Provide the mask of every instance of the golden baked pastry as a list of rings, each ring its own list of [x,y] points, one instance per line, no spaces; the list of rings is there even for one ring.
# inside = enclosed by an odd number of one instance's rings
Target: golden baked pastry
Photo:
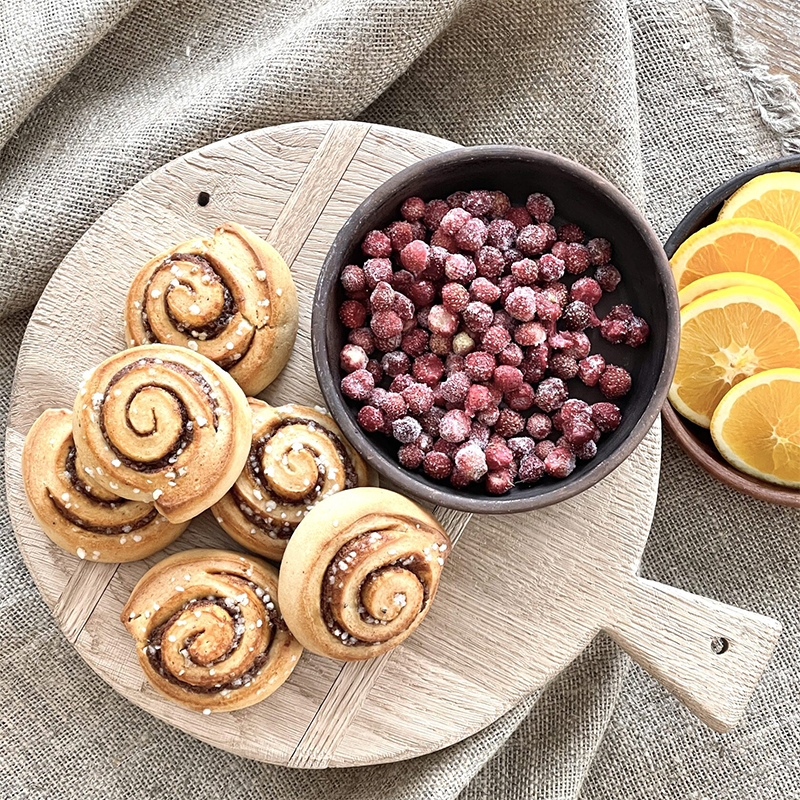
[[[26,438],[22,454],[22,473],[24,485],[32,513],[48,537],[62,548],[84,559],[111,563],[138,560],[157,552],[175,540],[189,523],[170,523],[151,503],[123,499],[99,485],[87,471],[76,451],[73,439],[72,412],[66,409],[47,409],[34,423]]]
[[[185,522],[209,507],[229,490],[245,465],[250,446],[251,414],[246,396],[228,373],[206,358],[185,348],[162,345],[152,345],[124,351],[111,357],[87,374],[74,404],[73,429],[76,448],[88,476],[105,489],[126,498],[154,503],[159,512],[172,522]]]
[[[248,395],[256,395],[274,380],[288,361],[298,328],[298,307],[295,287],[288,267],[275,249],[241,225],[227,222],[216,229],[212,238],[200,238],[179,244],[149,261],[138,273],[129,289],[125,311],[126,342],[130,346],[158,343],[187,347],[211,359],[230,374]]]
[[[161,694],[185,707],[206,713],[234,710],[255,704],[267,697],[285,682],[297,664],[303,649],[285,626],[278,604],[278,571],[258,558],[224,550],[194,549],[175,554],[154,565],[137,583],[121,614],[121,620],[134,639],[140,664],[148,680]]]
[[[294,530],[317,503],[341,490],[367,485],[369,474],[365,462],[344,438],[342,433],[331,417],[312,408],[298,405],[287,405],[277,408],[251,397],[249,401],[253,416],[252,441],[246,466],[232,488],[212,509],[218,522],[228,534],[249,550],[279,561]]]
[[[279,600],[287,625],[303,646],[315,653],[342,660],[358,660],[372,658],[394,648],[408,637],[424,619],[436,594],[441,572],[450,549],[450,539],[434,517],[403,496],[385,489],[366,487],[344,491],[330,497],[315,507],[298,526],[287,546],[281,566]]]

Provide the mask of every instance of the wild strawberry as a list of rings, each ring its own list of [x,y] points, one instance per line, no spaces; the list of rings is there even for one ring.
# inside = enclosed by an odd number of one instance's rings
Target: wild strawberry
[[[392,248],[390,237],[383,232],[378,230],[373,230],[366,235],[362,243],[362,250],[365,255],[371,258],[385,258],[391,255]]]
[[[624,368],[614,365],[608,365],[599,380],[599,387],[604,396],[610,399],[617,399],[627,394],[631,387],[632,382],[630,374]]]

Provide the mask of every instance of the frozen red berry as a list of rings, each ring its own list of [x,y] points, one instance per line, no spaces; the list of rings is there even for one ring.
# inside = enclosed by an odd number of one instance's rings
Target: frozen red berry
[[[443,333],[433,332],[429,338],[428,347],[431,352],[443,358],[452,352],[452,336]]]
[[[594,278],[584,277],[575,281],[570,290],[570,296],[573,300],[580,301],[589,306],[594,306],[601,299],[603,292],[599,284]]]
[[[530,383],[535,383],[543,378],[549,361],[549,347],[546,343],[529,348],[520,366],[522,372],[525,380]]]
[[[455,455],[454,460],[456,469],[466,476],[468,476],[470,481],[478,481],[485,475],[488,469],[484,451],[476,444],[469,444],[459,449]]]
[[[488,493],[495,495],[501,495],[511,490],[514,484],[512,475],[510,469],[504,469],[500,470],[492,470],[488,472],[485,482],[485,486]]]
[[[472,218],[471,214],[462,208],[457,206],[449,210],[443,217],[439,226],[439,230],[448,235],[453,236]]]
[[[538,260],[537,265],[539,279],[543,281],[557,281],[564,275],[565,269],[565,264],[562,259],[551,253],[546,253]]]
[[[439,381],[443,374],[444,370],[444,366],[442,360],[436,355],[432,353],[427,353],[415,359],[412,368],[413,377],[418,381],[426,384],[432,387]]]
[[[360,302],[353,300],[345,300],[339,308],[339,319],[345,327],[353,329],[363,326],[367,316],[365,306]]]
[[[444,285],[441,290],[442,304],[450,313],[457,314],[465,310],[470,301],[470,291],[461,283],[452,282]]]
[[[514,224],[518,231],[530,225],[533,221],[531,216],[525,207],[512,206],[505,214],[505,218]]]
[[[426,384],[415,383],[402,391],[402,395],[407,404],[408,409],[410,413],[416,416],[420,416],[429,412],[433,406],[433,390]]]
[[[539,293],[535,298],[535,305],[536,315],[543,323],[554,323],[562,316],[563,310],[560,304],[554,300],[549,298],[543,293]]]
[[[611,258],[612,250],[610,242],[603,238],[592,238],[586,244],[592,265],[607,265]]]
[[[463,322],[470,331],[474,333],[481,334],[488,330],[492,323],[494,317],[494,313],[491,307],[487,304],[481,302],[473,301],[468,304],[462,315]]]
[[[572,448],[573,452],[578,460],[590,460],[596,456],[597,452],[597,445],[595,441],[591,439],[580,445],[573,445]]]
[[[402,266],[414,275],[419,276],[428,267],[430,258],[430,248],[428,244],[420,240],[412,240],[404,247],[400,253],[400,259]]]
[[[593,387],[597,385],[606,365],[604,357],[599,354],[592,354],[581,360],[578,364],[578,377],[586,386]]]
[[[493,403],[492,395],[488,388],[481,384],[471,384],[468,390],[465,401],[465,410],[469,413],[473,414],[479,411],[482,411],[490,407]]]
[[[552,375],[563,380],[569,380],[575,377],[578,373],[578,363],[575,358],[562,352],[557,352],[551,356],[549,364],[550,371]]]
[[[514,457],[518,461],[529,455],[533,454],[536,442],[528,436],[522,434],[521,436],[513,437],[507,440],[507,445],[512,452]]]
[[[534,259],[526,258],[511,264],[511,272],[520,285],[532,285],[536,283],[539,278],[538,264]]]
[[[350,330],[348,337],[348,343],[361,347],[369,356],[375,348],[374,336],[369,328],[363,327]]]
[[[473,420],[471,424],[471,430],[468,442],[479,445],[484,450],[489,443],[492,435],[489,426],[486,425],[477,420]]]
[[[494,246],[483,246],[477,253],[475,257],[476,273],[484,278],[496,279],[503,275],[506,266],[506,262],[502,252]]]
[[[637,347],[646,343],[649,337],[650,329],[648,323],[641,317],[635,316],[631,321],[624,343],[632,347]]]
[[[359,411],[357,415],[357,422],[364,430],[370,433],[374,433],[380,431],[384,428],[386,420],[383,414],[379,409],[369,405],[364,405]]]
[[[632,307],[627,304],[619,304],[612,307],[608,313],[606,318],[627,321],[631,321],[635,317]]]
[[[523,483],[531,484],[539,481],[544,474],[545,470],[544,462],[536,455],[532,453],[523,457],[520,461],[518,473],[519,480]]]
[[[518,389],[523,383],[523,377],[522,373],[518,368],[504,365],[500,365],[495,370],[492,378],[493,382],[500,390],[504,394],[512,392]]]
[[[435,259],[434,253],[438,251],[443,251],[449,254],[458,252],[458,246],[456,245],[454,237],[446,233],[440,228],[432,234],[429,244],[431,248],[431,260],[434,265],[438,262]]]
[[[573,223],[567,223],[560,226],[557,231],[559,241],[570,243],[579,243],[583,242],[585,237],[582,229],[577,225]]]
[[[473,351],[476,345],[475,340],[470,334],[465,331],[461,331],[453,337],[452,344],[453,354],[460,356],[465,356]]]
[[[561,318],[567,329],[571,331],[580,331],[591,325],[592,319],[592,308],[583,302],[578,300],[574,300],[567,304],[562,314]]]
[[[396,391],[389,391],[380,399],[378,407],[391,422],[398,419],[407,414],[407,404],[402,394]]]
[[[400,210],[401,216],[406,220],[410,222],[416,221],[422,219],[426,210],[426,203],[421,197],[413,196],[406,199],[402,204]]]
[[[544,461],[547,456],[556,446],[552,440],[546,439],[536,443],[534,450],[534,454],[541,460]]]
[[[428,333],[420,328],[416,328],[403,335],[401,342],[401,348],[404,352],[413,357],[419,356],[426,352],[429,338]]]
[[[423,464],[423,468],[426,474],[435,479],[440,480],[444,480],[448,478],[452,471],[452,459],[446,454],[441,452],[433,451],[424,455]]]
[[[418,447],[416,443],[409,443],[400,447],[398,451],[398,460],[402,466],[408,469],[416,469],[421,465],[424,457],[423,451]]]
[[[366,277],[362,268],[356,265],[346,265],[342,271],[340,278],[344,291],[350,295],[366,291],[367,286],[366,281]]]
[[[624,342],[628,334],[630,327],[630,322],[625,319],[616,319],[608,315],[601,320],[600,331],[602,337],[611,343],[618,344]]]
[[[409,386],[416,382],[413,376],[407,373],[400,374],[392,380],[388,391],[395,393],[400,393]]]
[[[431,307],[428,318],[428,326],[433,333],[438,333],[447,336],[453,336],[458,329],[459,321],[458,316],[441,304]]]
[[[496,365],[496,359],[492,354],[482,351],[470,353],[466,358],[466,370],[471,379],[477,382],[483,382],[488,381],[492,378]]]
[[[430,411],[420,416],[419,420],[422,426],[424,432],[433,437],[438,437],[440,433],[440,424],[445,412],[440,408],[434,405]]]
[[[420,423],[414,418],[410,416],[405,416],[392,421],[392,434],[396,440],[404,444],[410,444],[417,440],[422,431]]]
[[[481,349],[496,355],[503,351],[506,346],[511,343],[511,336],[507,329],[503,327],[493,325],[485,332],[481,341]]]
[[[554,377],[550,377],[540,382],[536,390],[535,401],[536,405],[543,411],[548,412],[554,411],[562,405],[568,397],[568,393],[566,385],[560,378]]]
[[[537,312],[537,298],[536,294],[532,288],[527,286],[521,286],[514,289],[505,300],[505,309],[514,319],[524,322],[533,320]]]
[[[517,367],[523,362],[524,354],[521,348],[517,343],[511,342],[497,355],[497,360],[499,364]]]
[[[510,392],[505,395],[506,402],[509,408],[516,411],[525,411],[529,409],[534,405],[535,391],[532,385],[528,383],[522,383],[519,387]]]
[[[524,430],[525,420],[519,413],[509,408],[505,408],[500,410],[498,418],[494,426],[494,432],[507,439],[516,436]]]
[[[575,274],[582,274],[589,266],[589,255],[585,246],[577,243],[570,243],[566,245],[566,253],[564,258],[565,268],[568,273]]]
[[[374,258],[367,260],[364,264],[363,269],[366,279],[368,290],[374,289],[378,282],[382,281],[391,282],[392,278],[392,262],[387,258]]]
[[[614,365],[608,365],[599,380],[599,387],[604,396],[610,399],[617,399],[627,394],[631,387],[631,377],[627,370],[621,367]]]
[[[364,349],[359,346],[351,344],[345,344],[340,353],[340,365],[343,371],[350,373],[366,367],[368,360],[368,356]]]
[[[385,232],[389,237],[393,250],[400,253],[404,248],[414,240],[414,231],[410,223],[403,221],[395,221],[390,224]]]
[[[343,394],[347,397],[354,400],[365,401],[375,386],[373,376],[365,369],[359,369],[343,377],[341,381],[341,389]]]
[[[541,193],[533,193],[528,196],[526,203],[526,208],[534,220],[538,223],[550,222],[555,212],[555,207],[553,201],[547,196]]]
[[[486,244],[501,251],[504,251],[512,247],[516,239],[517,233],[517,229],[511,221],[504,219],[495,219],[487,226],[487,237]]]
[[[469,192],[464,200],[462,205],[464,209],[474,216],[486,216],[490,214],[493,208],[495,200],[494,196],[494,192],[487,190],[474,190]]]
[[[463,404],[467,396],[468,391],[471,385],[471,381],[466,372],[455,372],[446,379],[441,385],[441,392],[446,402],[453,404]]]
[[[400,269],[393,272],[388,281],[394,289],[398,292],[406,293],[414,282],[415,278],[412,273],[405,269]]]
[[[550,417],[542,413],[534,413],[527,419],[526,426],[526,430],[530,436],[537,440],[545,439],[550,433],[552,429],[552,423]]]
[[[532,321],[524,323],[518,325],[514,331],[514,338],[517,344],[523,347],[528,347],[541,344],[547,340],[547,332],[543,325],[539,322]]]
[[[402,334],[403,330],[403,322],[397,313],[393,311],[380,311],[373,314],[370,324],[371,329],[374,335],[380,339],[388,339]]]
[[[395,290],[388,282],[379,281],[370,295],[370,301],[372,312],[390,310],[393,308],[395,299]]]
[[[450,208],[463,208],[464,202],[468,196],[468,192],[463,190],[459,190],[450,194],[446,199]]]
[[[443,200],[439,199],[435,199],[430,201],[425,205],[425,209],[423,217],[423,222],[429,230],[434,231],[438,229],[443,218],[450,209],[449,205]]]
[[[366,235],[362,243],[362,250],[365,255],[371,258],[385,258],[391,255],[392,248],[390,237],[383,232],[378,230],[373,230]]]
[[[510,199],[504,192],[500,191],[491,192],[493,199],[492,206],[488,215],[494,219],[503,217],[510,207]]]
[[[381,360],[381,366],[385,374],[390,377],[394,377],[408,372],[411,365],[411,361],[408,355],[401,350],[385,353]]]
[[[472,300],[485,303],[490,305],[496,302],[500,296],[500,290],[498,286],[486,277],[478,277],[470,283],[469,291],[469,295]]]
[[[574,471],[576,464],[574,453],[570,450],[564,447],[556,447],[547,456],[544,461],[545,472],[549,475],[559,478],[566,478]]]
[[[441,438],[448,442],[457,443],[465,441],[470,436],[471,425],[469,417],[464,410],[457,409],[453,409],[446,412],[440,422],[439,430]]]
[[[621,280],[621,275],[616,267],[610,264],[605,264],[597,267],[595,271],[594,277],[605,293],[613,292],[617,287]]]
[[[600,431],[604,433],[614,431],[619,426],[622,417],[620,410],[615,404],[607,402],[599,402],[591,405],[591,416],[592,420]]]
[[[588,336],[583,331],[567,331],[561,333],[562,337],[567,343],[561,348],[564,353],[578,360],[582,359],[588,356],[591,350],[591,343]]]
[[[516,248],[526,256],[536,255],[545,252],[547,245],[547,233],[538,225],[528,225],[519,231],[516,241]]]
[[[375,336],[375,343],[376,349],[382,352],[388,352],[399,348],[402,340],[401,334],[388,337],[383,337]]]
[[[580,446],[593,439],[597,429],[595,425],[591,420],[589,414],[577,414],[563,421],[563,432],[566,439],[572,446]]]
[[[499,418],[500,410],[498,406],[493,403],[493,404],[475,413],[475,419],[487,426],[494,426]]]
[[[452,281],[466,285],[476,277],[476,268],[474,262],[469,258],[459,253],[449,255],[445,262],[444,271],[447,278]]]

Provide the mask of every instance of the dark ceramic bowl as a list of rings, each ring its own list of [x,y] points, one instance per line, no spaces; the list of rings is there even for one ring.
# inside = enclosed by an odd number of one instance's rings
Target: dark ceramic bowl
[[[312,327],[315,368],[327,405],[349,441],[374,469],[404,492],[443,506],[480,513],[518,512],[539,508],[567,499],[594,485],[623,462],[643,439],[663,406],[676,363],[679,332],[678,301],[669,265],[655,233],[630,201],[609,182],[582,166],[553,154],[517,146],[481,146],[453,150],[423,160],[398,173],[372,193],[356,210],[338,234],[323,265],[314,300]],[[399,216],[399,206],[406,197],[416,195],[426,200],[446,197],[454,191],[481,188],[506,191],[514,204],[522,204],[530,192],[541,191],[553,198],[557,211],[555,224],[569,220],[581,225],[588,235],[609,238],[614,250],[613,261],[624,277],[616,292],[603,298],[597,309],[601,317],[616,303],[629,303],[652,325],[649,343],[636,349],[610,345],[595,331],[590,334],[594,351],[631,371],[634,389],[620,402],[624,419],[619,429],[601,439],[595,459],[581,463],[567,479],[557,480],[547,477],[533,486],[518,485],[501,497],[489,495],[479,483],[461,490],[400,467],[396,459],[398,444],[384,435],[366,434],[356,423],[357,406],[340,393],[341,372],[337,358],[347,336],[336,315],[344,296],[338,278],[344,265],[363,262],[359,244],[369,230],[382,228]],[[577,378],[569,383],[570,394],[592,403],[603,399],[598,390],[587,388]]]
[[[738,471],[724,460],[713,444],[709,431],[695,424],[682,416],[667,402],[663,410],[664,421],[673,435],[692,460],[714,477],[734,489],[758,499],[777,504],[800,507],[800,490],[768,483]],[[692,208],[675,229],[665,245],[666,254],[671,258],[683,242],[699,229],[715,221],[723,204],[733,193],[750,180],[762,174],[779,171],[791,171],[800,172],[800,156],[795,155],[763,163],[740,173],[704,197]]]

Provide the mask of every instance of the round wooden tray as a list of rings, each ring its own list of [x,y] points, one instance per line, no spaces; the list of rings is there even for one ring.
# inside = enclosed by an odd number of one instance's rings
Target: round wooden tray
[[[162,167],[127,193],[90,228],[55,272],[32,317],[19,355],[6,440],[6,474],[12,521],[23,557],[64,634],[90,666],[117,691],[157,717],[213,745],[252,759],[300,767],[363,765],[415,757],[451,744],[485,727],[525,695],[544,685],[582,651],[599,630],[605,630],[709,724],[721,730],[737,722],[775,643],[780,628],[774,621],[639,579],[635,575],[653,515],[659,473],[660,424],[656,424],[634,454],[606,480],[572,500],[536,513],[473,519],[463,513],[438,509],[437,514],[455,538],[466,528],[449,561],[436,602],[423,626],[403,646],[373,661],[344,664],[305,654],[287,684],[261,704],[231,713],[203,716],[176,706],[157,695],[143,679],[131,640],[119,622],[119,612],[138,578],[164,554],[199,545],[237,548],[206,512],[171,548],[145,561],[118,565],[81,561],[51,544],[30,515],[20,477],[20,455],[25,434],[44,408],[70,406],[82,372],[124,347],[122,309],[127,287],[138,267],[154,253],[234,219],[271,241],[291,266],[300,299],[300,330],[290,363],[262,397],[275,404],[321,402],[311,362],[310,311],[318,270],[337,231],[360,202],[385,179],[416,160],[458,145],[422,134],[361,123],[310,122],[259,130],[205,147]]]

